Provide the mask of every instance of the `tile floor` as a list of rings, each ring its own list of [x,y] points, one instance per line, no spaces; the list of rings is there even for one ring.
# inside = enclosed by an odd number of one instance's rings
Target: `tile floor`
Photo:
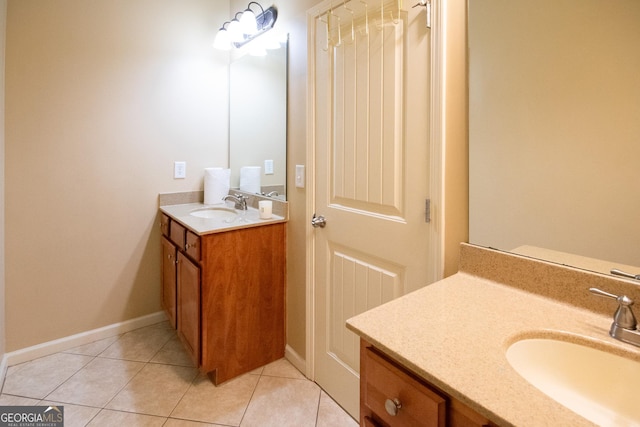
[[[286,360],[282,359],[216,387],[192,365],[172,328],[165,322],[21,364],[9,368],[0,395],[0,406],[53,404],[65,406],[65,427],[86,426],[155,426],[176,427],[239,426],[352,427],[358,424],[314,383],[308,380]]]

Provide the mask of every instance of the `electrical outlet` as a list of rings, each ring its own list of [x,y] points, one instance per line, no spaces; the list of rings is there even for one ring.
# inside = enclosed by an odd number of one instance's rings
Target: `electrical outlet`
[[[182,161],[177,161],[175,162],[174,163],[174,179],[181,179],[186,178],[186,162]]]
[[[273,175],[274,173],[274,161],[272,160],[265,160],[264,163],[264,167],[265,175]]]

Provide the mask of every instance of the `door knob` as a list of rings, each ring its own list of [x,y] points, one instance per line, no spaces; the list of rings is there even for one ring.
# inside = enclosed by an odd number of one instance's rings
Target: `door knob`
[[[319,228],[324,228],[326,225],[326,220],[324,216],[320,215],[321,216],[316,216],[315,212],[314,214],[311,223],[314,228],[321,227]]]

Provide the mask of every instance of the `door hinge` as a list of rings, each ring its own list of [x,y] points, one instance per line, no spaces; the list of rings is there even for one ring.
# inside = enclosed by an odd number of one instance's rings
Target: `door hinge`
[[[430,223],[431,221],[431,210],[430,203],[431,203],[430,199],[426,199],[425,202],[425,221],[426,223]]]

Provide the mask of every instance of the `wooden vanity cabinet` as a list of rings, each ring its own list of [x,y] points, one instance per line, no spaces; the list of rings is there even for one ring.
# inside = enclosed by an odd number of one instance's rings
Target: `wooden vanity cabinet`
[[[163,234],[163,291],[162,304],[170,320],[175,317],[174,325],[185,348],[201,371],[207,374],[214,383],[218,384],[284,357],[285,343],[285,223],[280,223],[244,228],[199,236],[169,218],[168,225],[164,227],[163,222],[166,215],[162,214],[161,226]],[[172,250],[177,263],[173,265],[173,274],[169,262],[165,262]],[[172,285],[171,277],[175,278]]]
[[[491,422],[463,404],[408,370],[400,364],[364,340],[361,340],[360,353],[360,425],[370,427],[496,427]]]

